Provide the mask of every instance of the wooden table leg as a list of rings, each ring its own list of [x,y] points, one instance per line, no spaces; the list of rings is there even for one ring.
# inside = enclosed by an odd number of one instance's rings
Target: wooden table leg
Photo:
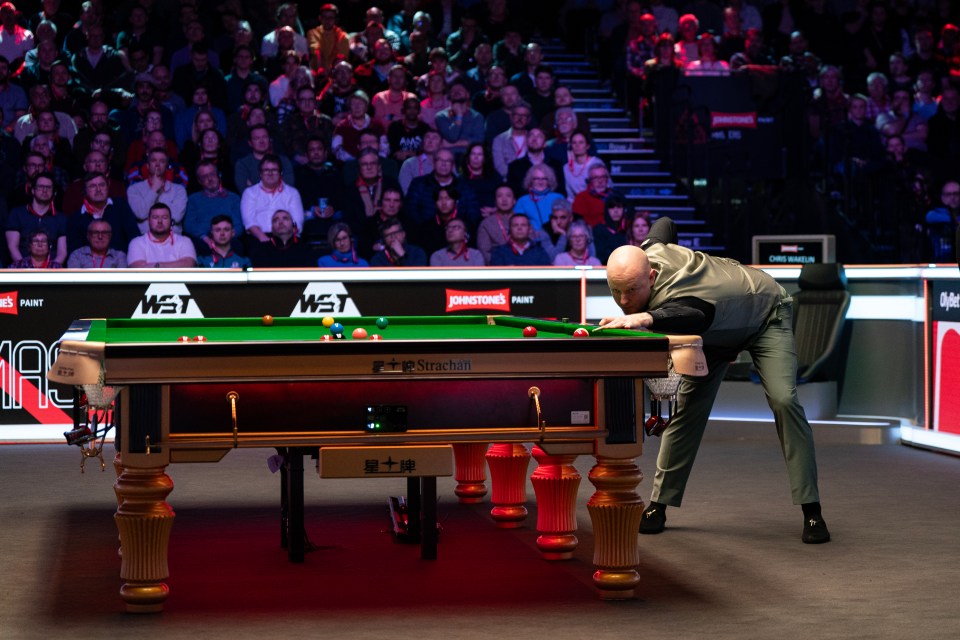
[[[495,506],[490,511],[497,527],[502,528],[519,528],[528,514],[526,506],[526,487],[527,471],[531,455],[522,444],[492,444],[485,456],[490,469],[492,492],[492,501]]]
[[[163,582],[169,575],[167,559],[169,540],[175,514],[165,500],[173,488],[172,480],[166,475],[164,466],[149,468],[134,468],[124,467],[115,485],[115,490],[120,502],[115,518],[121,541],[122,553],[121,578],[126,581],[122,586],[120,592],[129,612],[141,613],[161,611],[169,592],[168,586]]]
[[[539,465],[530,478],[537,499],[537,530],[542,533],[537,539],[537,545],[546,560],[570,559],[578,544],[578,539],[574,533],[577,529],[576,510],[577,495],[581,477],[573,465],[577,455],[549,455],[538,446],[534,446],[532,454]]]
[[[485,454],[489,445],[485,443],[471,443],[469,444],[454,444],[453,449],[455,461],[455,477],[457,484],[455,492],[461,504],[481,503],[488,492],[485,483],[486,477],[486,464]]]
[[[634,598],[634,590],[641,580],[636,568],[639,563],[638,531],[644,503],[635,488],[642,481],[643,475],[634,458],[624,459],[597,456],[597,463],[589,472],[589,479],[597,489],[587,504],[595,535],[594,563],[597,568],[592,578],[603,599],[617,600]]]

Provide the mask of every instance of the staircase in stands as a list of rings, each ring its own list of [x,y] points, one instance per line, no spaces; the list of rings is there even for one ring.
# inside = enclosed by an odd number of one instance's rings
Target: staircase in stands
[[[635,211],[650,211],[651,222],[661,216],[670,216],[677,224],[680,244],[693,248],[721,254],[726,248],[716,244],[714,236],[673,174],[663,168],[654,148],[652,135],[647,135],[631,122],[630,116],[618,103],[611,90],[601,83],[597,71],[584,55],[570,54],[559,41],[543,42],[544,61],[553,68],[558,83],[569,87],[574,97],[574,108],[580,118],[586,117],[589,121],[591,134],[598,150],[598,155],[607,163],[614,187],[624,195]]]

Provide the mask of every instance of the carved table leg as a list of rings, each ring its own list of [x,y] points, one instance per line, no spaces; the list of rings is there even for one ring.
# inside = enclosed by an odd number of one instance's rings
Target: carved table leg
[[[482,502],[487,493],[485,482],[486,478],[486,461],[484,456],[488,447],[488,443],[454,444],[453,449],[455,461],[455,478],[457,482],[455,493],[458,497],[461,504],[469,504]]]
[[[521,526],[528,513],[525,506],[526,498],[526,481],[530,455],[522,444],[492,444],[485,456],[490,469],[492,492],[491,500],[495,506],[490,510],[497,527],[504,528],[517,528]]]
[[[597,456],[597,464],[590,470],[589,479],[597,490],[587,503],[595,535],[594,563],[597,569],[593,576],[594,583],[600,591],[600,598],[614,600],[634,598],[634,590],[641,580],[636,568],[639,563],[638,531],[644,503],[635,488],[642,481],[643,475],[634,458],[625,459]]]
[[[126,580],[120,591],[129,612],[160,612],[170,590],[163,581],[169,574],[167,560],[168,544],[175,514],[165,500],[173,488],[172,480],[164,472],[165,466],[153,468],[134,468],[124,467],[115,485],[115,490],[120,502],[115,518],[121,541],[122,551],[121,579]]]
[[[581,477],[573,465],[577,455],[549,455],[538,446],[534,446],[532,453],[538,464],[531,478],[537,501],[538,510],[537,529],[541,534],[537,540],[537,545],[546,560],[570,559],[579,541],[574,533],[577,529],[576,512],[576,500]]]

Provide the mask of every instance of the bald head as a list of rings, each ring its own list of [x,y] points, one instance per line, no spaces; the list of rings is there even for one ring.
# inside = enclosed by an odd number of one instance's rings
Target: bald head
[[[637,246],[626,245],[618,248],[611,253],[607,263],[607,273],[608,285],[614,299],[620,308],[627,314],[636,313],[646,310],[656,275],[645,252]]]

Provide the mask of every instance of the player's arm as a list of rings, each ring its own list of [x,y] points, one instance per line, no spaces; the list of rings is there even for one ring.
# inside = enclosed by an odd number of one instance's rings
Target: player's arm
[[[647,327],[653,331],[671,333],[686,333],[698,335],[706,332],[712,324],[715,312],[715,306],[701,299],[693,297],[684,297],[667,301],[656,309],[649,312],[653,322]]]
[[[651,227],[647,237],[641,245],[642,249],[654,244],[678,244],[677,226],[670,217],[660,217],[655,221]]]

